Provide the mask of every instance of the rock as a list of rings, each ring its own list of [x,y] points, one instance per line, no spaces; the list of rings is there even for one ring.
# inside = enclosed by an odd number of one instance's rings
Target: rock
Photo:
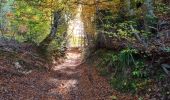
[[[33,71],[31,70],[29,71],[17,71],[25,75],[29,74]]]
[[[148,94],[144,95],[148,98],[150,98],[150,95]]]
[[[20,62],[15,62],[15,68],[17,69],[21,69],[23,67],[18,63]]]
[[[149,87],[148,91],[151,92],[151,89]]]

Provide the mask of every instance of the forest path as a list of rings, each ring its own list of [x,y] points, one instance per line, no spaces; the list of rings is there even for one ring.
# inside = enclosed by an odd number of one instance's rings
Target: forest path
[[[87,65],[89,64],[81,64],[80,66],[81,61],[80,57],[81,54],[77,52],[67,52],[67,58],[63,63],[58,65],[54,65],[52,71],[47,72],[43,71],[36,71],[36,70],[31,73],[27,75],[15,76],[17,75],[5,76],[0,76],[0,100],[110,100],[109,97],[110,97],[112,93],[111,88],[106,79],[100,76],[95,69],[92,69],[91,74],[91,78],[89,78],[89,67],[94,67]]]
[[[65,59],[64,63],[61,64],[53,67],[53,70],[58,73],[60,77],[57,78],[61,81],[58,81],[59,85],[60,84],[57,89],[54,89],[55,92],[56,90],[61,97],[59,98],[62,100],[109,100],[109,98],[111,95],[111,88],[109,84],[108,85],[107,80],[99,76],[95,70],[94,69],[90,69],[94,71],[90,71],[93,73],[89,73],[89,64],[81,64],[81,53],[74,51],[70,51],[68,52],[67,53],[67,59]],[[94,75],[89,75],[89,74],[93,74]]]

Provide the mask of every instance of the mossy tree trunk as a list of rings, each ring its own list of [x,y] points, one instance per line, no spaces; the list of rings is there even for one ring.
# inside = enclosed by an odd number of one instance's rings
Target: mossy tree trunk
[[[55,40],[57,30],[58,30],[59,23],[61,18],[61,11],[58,11],[54,12],[54,13],[53,17],[54,15],[53,23],[51,27],[50,35],[49,33],[44,40],[39,44],[39,49],[43,51],[46,51],[49,45],[52,41],[54,38]]]

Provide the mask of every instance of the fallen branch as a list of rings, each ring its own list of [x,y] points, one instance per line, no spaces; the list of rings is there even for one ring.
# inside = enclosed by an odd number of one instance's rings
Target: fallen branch
[[[149,47],[148,46],[146,42],[141,39],[137,31],[136,33],[135,30],[132,25],[130,25],[131,29],[133,32],[137,40],[144,45],[145,48]]]
[[[170,69],[170,65],[166,64],[161,64],[161,66],[166,74],[169,75],[170,75],[170,73],[168,69]]]

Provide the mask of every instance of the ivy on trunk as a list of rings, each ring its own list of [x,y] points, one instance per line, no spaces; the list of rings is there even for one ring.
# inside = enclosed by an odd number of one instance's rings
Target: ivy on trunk
[[[50,35],[49,33],[44,40],[39,44],[39,48],[44,51],[46,51],[49,45],[52,41],[54,38],[55,40],[57,30],[58,30],[59,23],[61,18],[61,11],[56,11],[55,13],[54,11],[53,17],[54,15],[53,23],[51,27]]]

